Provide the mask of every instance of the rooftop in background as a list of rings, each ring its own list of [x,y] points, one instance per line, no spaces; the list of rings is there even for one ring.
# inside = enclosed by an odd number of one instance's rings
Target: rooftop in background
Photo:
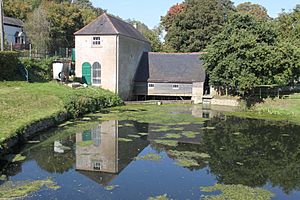
[[[144,54],[142,58],[136,75],[135,82],[156,82],[165,83],[169,82],[176,83],[205,82],[205,72],[203,67],[203,63],[200,59],[200,53],[159,53],[149,52]]]
[[[5,17],[5,15],[3,19],[4,25],[10,25],[19,27],[23,27],[24,24],[23,21],[22,21],[19,19],[14,18],[10,17]]]
[[[130,24],[122,20],[112,16],[105,13],[103,14],[80,30],[75,33],[75,35],[122,35],[133,38],[139,40],[149,42],[141,33]]]

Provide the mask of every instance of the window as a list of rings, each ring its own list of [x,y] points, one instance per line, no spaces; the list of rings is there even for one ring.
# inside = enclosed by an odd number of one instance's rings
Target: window
[[[100,46],[101,44],[101,37],[93,37],[92,44],[94,46]]]
[[[179,85],[177,84],[173,84],[172,87],[174,89],[179,89]]]
[[[94,161],[93,164],[93,169],[96,170],[101,170],[101,162],[99,161]]]
[[[95,62],[92,66],[92,81],[93,85],[101,85],[101,64],[100,66],[99,62]]]
[[[155,86],[154,83],[149,83],[148,86],[148,88],[152,88],[152,90]]]

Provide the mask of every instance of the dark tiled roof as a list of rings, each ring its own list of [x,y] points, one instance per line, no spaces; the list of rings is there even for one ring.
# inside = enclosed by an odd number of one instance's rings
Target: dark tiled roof
[[[14,18],[10,17],[4,17],[3,20],[4,24],[7,25],[11,25],[21,27],[23,27],[23,22],[19,19]]]
[[[139,65],[136,75],[135,82],[162,82],[182,83],[201,82],[205,82],[205,72],[203,67],[203,63],[200,59],[200,53],[155,53],[149,52],[144,54]]]
[[[141,33],[130,24],[121,20],[117,18],[104,13],[85,27],[75,33],[75,35],[122,35],[136,39],[149,42],[148,41]]]

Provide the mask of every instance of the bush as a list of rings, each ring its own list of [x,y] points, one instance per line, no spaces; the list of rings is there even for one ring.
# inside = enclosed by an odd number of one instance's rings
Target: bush
[[[46,82],[52,80],[52,62],[56,60],[58,58],[56,57],[52,57],[48,58],[40,59],[24,58],[20,59],[21,62],[28,71],[30,81],[35,82]]]
[[[19,77],[18,70],[18,59],[19,55],[17,52],[9,51],[2,51],[4,52],[0,52],[0,72],[1,70],[0,77],[0,81],[7,80],[16,80],[16,77]]]

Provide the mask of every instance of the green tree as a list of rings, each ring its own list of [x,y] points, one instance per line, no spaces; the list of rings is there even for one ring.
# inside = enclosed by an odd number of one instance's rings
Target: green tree
[[[37,9],[36,8],[32,14],[30,14],[27,20],[24,25],[25,32],[26,32],[30,39],[32,44],[33,44],[33,48],[39,52],[43,52],[46,53],[49,48],[50,40],[50,24],[48,20],[47,15],[45,8],[41,5]]]
[[[250,2],[244,2],[246,3],[239,4],[237,7],[237,11],[245,14],[249,14],[254,16],[260,19],[266,20],[270,19],[266,8],[258,4],[254,4]]]
[[[219,33],[223,25],[227,20],[229,13],[234,10],[233,3],[229,0],[186,0],[184,3],[184,8],[182,11],[178,12],[172,17],[171,24],[167,24],[163,21],[165,27],[167,27],[167,33],[165,39],[165,44],[173,49],[178,52],[196,52],[204,50],[209,42],[213,36]],[[168,18],[168,15],[164,18]]]
[[[152,51],[157,52],[162,50],[162,44],[160,40],[160,37],[161,31],[160,27],[157,27],[153,29],[149,29],[145,24],[139,21],[135,20],[132,20],[130,19],[126,21],[131,24],[137,28],[137,30],[141,32],[144,37],[150,41],[152,49]]]
[[[291,43],[281,42],[274,26],[271,22],[259,20],[252,16],[238,13],[231,16],[229,21],[225,26],[222,32],[215,37],[207,49],[207,54],[202,56],[205,63],[206,72],[209,76],[211,85],[218,86],[223,86],[234,91],[238,91],[242,94],[249,91],[258,85],[264,85],[277,84],[284,85],[292,82],[300,75],[300,52],[298,47]]]
[[[10,17],[14,17],[19,19],[24,20],[27,18],[27,14],[32,11],[30,4],[26,1],[14,0],[5,0],[4,3],[4,15]]]
[[[289,13],[285,12],[281,13],[277,19],[276,18],[277,29],[279,33],[281,38],[283,41],[287,41],[295,44],[299,46],[300,44],[300,4],[296,6],[297,7],[293,10],[294,11]]]

